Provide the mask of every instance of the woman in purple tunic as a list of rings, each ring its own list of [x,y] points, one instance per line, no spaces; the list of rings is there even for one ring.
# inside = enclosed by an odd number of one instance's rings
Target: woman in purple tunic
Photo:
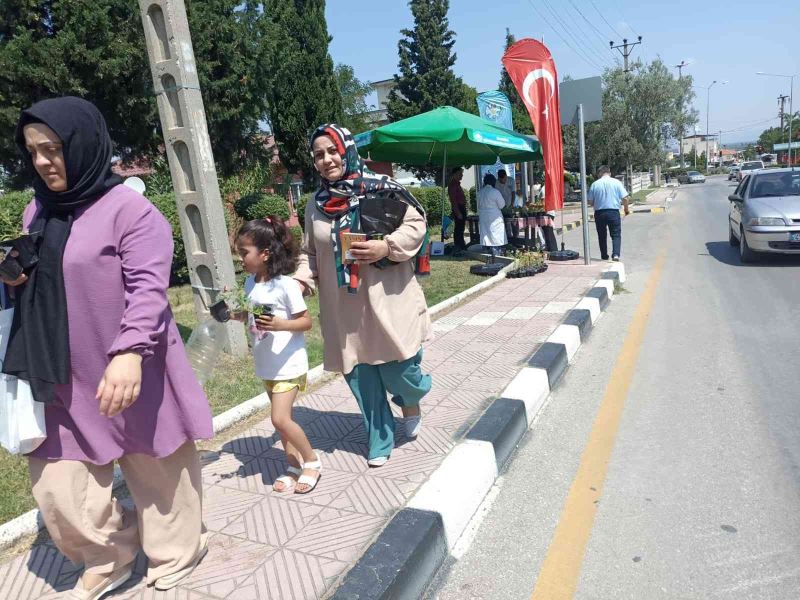
[[[3,371],[29,381],[36,400],[46,403],[47,440],[28,456],[34,495],[50,535],[60,550],[75,563],[86,567],[71,597],[94,600],[128,581],[135,556],[141,548],[149,558],[148,583],[167,590],[186,578],[206,553],[206,535],[202,522],[200,465],[193,441],[214,435],[208,402],[190,367],[166,297],[173,250],[169,223],[146,198],[125,186],[111,170],[112,145],[103,117],[94,105],[77,97],[45,100],[22,112],[16,138],[34,172],[35,199],[24,213],[24,229],[40,236],[38,266],[9,285],[16,286],[15,319]],[[136,515],[127,515],[111,496],[114,460],[118,461],[137,508]]]

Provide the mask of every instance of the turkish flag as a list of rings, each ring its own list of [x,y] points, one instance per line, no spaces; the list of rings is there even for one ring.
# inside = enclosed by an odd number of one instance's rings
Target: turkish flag
[[[531,118],[534,130],[541,144],[545,168],[545,211],[557,210],[563,208],[563,184],[564,180],[562,136],[561,131],[557,72],[550,51],[539,41],[532,39],[522,39],[507,49],[501,60],[525,105]]]

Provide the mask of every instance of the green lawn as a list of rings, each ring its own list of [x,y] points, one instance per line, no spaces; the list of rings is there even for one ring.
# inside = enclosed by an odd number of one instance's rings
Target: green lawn
[[[214,415],[218,414],[262,392],[262,384],[254,375],[252,361],[249,356],[238,358],[223,356],[213,378],[206,383],[205,387]],[[31,494],[26,462],[23,458],[12,456],[0,448],[0,524],[5,522],[35,507]],[[432,306],[486,279],[470,274],[469,267],[477,262],[470,259],[444,257],[431,260],[431,276],[421,280],[428,305]],[[191,289],[188,285],[171,288],[169,294],[175,318],[182,336],[186,340],[197,323]],[[311,366],[322,363],[322,341],[318,323],[319,307],[317,297],[307,298],[307,303],[314,320],[314,327],[306,335],[307,348]]]
[[[648,195],[654,191],[654,188],[646,188],[636,192],[631,195],[631,202],[635,204],[638,203],[644,203],[645,199]]]

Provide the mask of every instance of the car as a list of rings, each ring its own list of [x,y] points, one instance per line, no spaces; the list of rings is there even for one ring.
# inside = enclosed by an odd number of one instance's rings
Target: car
[[[759,160],[757,161],[750,161],[744,162],[741,166],[737,175],[737,181],[742,182],[748,171],[752,171],[762,169],[764,169],[764,163]]]
[[[731,245],[739,248],[740,259],[742,263],[754,262],[762,253],[800,254],[800,169],[782,168],[760,171],[751,170],[729,198],[730,203],[729,218],[729,241]]]
[[[738,173],[741,167],[737,166],[731,166],[729,170],[728,181],[737,179]]]
[[[682,173],[678,175],[678,179],[679,183],[684,183],[688,184],[693,183],[705,183],[706,179],[704,175],[697,171],[687,171],[686,173]]]

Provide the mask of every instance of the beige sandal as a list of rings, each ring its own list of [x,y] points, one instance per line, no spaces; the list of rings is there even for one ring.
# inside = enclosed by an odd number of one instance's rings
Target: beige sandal
[[[125,567],[112,573],[93,588],[88,590],[83,587],[82,579],[79,579],[75,586],[67,597],[70,600],[98,600],[107,594],[123,586],[132,577],[133,571],[131,564]]]

